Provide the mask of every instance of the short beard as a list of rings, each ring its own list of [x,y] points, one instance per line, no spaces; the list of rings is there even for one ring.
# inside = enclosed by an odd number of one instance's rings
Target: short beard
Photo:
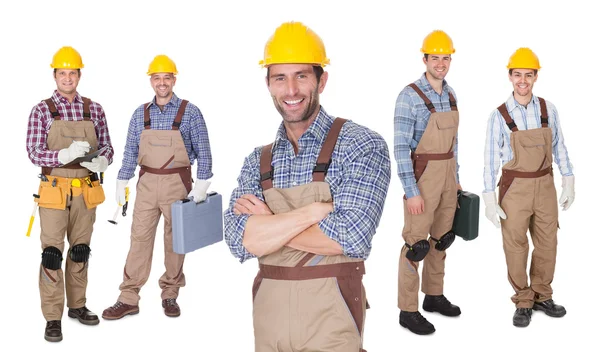
[[[272,97],[275,106],[277,110],[283,118],[284,121],[288,123],[295,123],[307,121],[314,113],[320,106],[318,96],[318,87],[316,87],[309,98],[310,99],[307,105],[307,107],[304,113],[299,120],[293,120],[288,118],[282,106],[277,101],[275,97]],[[285,102],[281,103],[285,105]]]

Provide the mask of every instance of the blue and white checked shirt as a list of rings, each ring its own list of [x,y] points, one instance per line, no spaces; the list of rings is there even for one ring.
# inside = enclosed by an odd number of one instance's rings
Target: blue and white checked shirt
[[[371,241],[380,220],[390,180],[390,162],[387,144],[379,134],[355,123],[349,121],[344,124],[333,152],[332,161],[325,179],[329,183],[335,210],[318,224],[320,228],[327,236],[340,244],[347,257],[367,259],[371,250]],[[312,171],[334,118],[321,109],[316,119],[298,141],[298,156],[294,152],[293,146],[287,137],[283,122],[278,130],[274,144],[272,164],[274,168],[273,188],[288,188],[312,182]],[[262,147],[257,147],[245,160],[238,181],[238,187],[232,192],[229,207],[224,213],[224,237],[233,255],[242,262],[255,256],[246,250],[242,243],[244,231],[249,215],[234,215],[233,206],[238,198],[245,194],[252,194],[264,201],[260,179],[260,156]]]
[[[503,165],[513,159],[513,152],[510,143],[510,135],[511,131],[508,127],[504,119],[498,110],[494,109],[489,117],[486,135],[486,139],[484,159],[484,192],[491,192],[495,191],[496,185],[496,177],[501,164]],[[558,113],[555,106],[547,100],[546,101],[548,112],[548,125],[552,131],[552,149],[554,160],[558,166],[562,176],[568,176],[573,175],[573,167],[569,159],[562,132],[560,125]],[[524,130],[541,128],[541,109],[538,97],[534,95],[528,105],[525,107],[519,104],[511,93],[506,103],[507,109],[510,115],[513,119],[519,130]]]
[[[188,102],[179,129],[187,151],[190,162],[193,166],[194,160],[198,160],[197,173],[197,179],[204,180],[210,179],[213,175],[212,170],[212,159],[207,129],[202,115],[198,107]],[[118,175],[118,179],[123,180],[129,180],[134,176],[137,165],[139,146],[141,134],[144,129],[144,103],[136,109],[130,121],[122,165]],[[158,130],[171,130],[173,123],[182,100],[174,94],[172,98],[164,107],[162,112],[156,104],[154,98],[147,108],[150,110],[151,129]]]
[[[397,164],[397,173],[402,183],[407,199],[421,194],[416,183],[412,161],[410,155],[411,151],[415,151],[420,140],[427,126],[431,114],[427,108],[424,102],[414,90],[407,86],[400,93],[396,101],[394,121],[394,153]],[[451,111],[448,92],[451,92],[455,99],[458,100],[454,91],[444,79],[443,83],[441,96],[432,88],[424,73],[419,80],[414,82],[432,102],[437,112],[446,112]],[[456,160],[456,179],[459,183],[458,169],[459,171],[458,156],[458,133],[455,139],[454,156]]]

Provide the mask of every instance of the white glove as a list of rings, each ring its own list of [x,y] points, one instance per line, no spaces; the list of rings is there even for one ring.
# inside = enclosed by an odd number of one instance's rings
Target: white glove
[[[563,207],[563,211],[567,210],[571,206],[574,201],[575,197],[574,186],[574,176],[562,176],[562,193],[559,199],[559,204]]]
[[[108,166],[108,161],[106,157],[102,156],[97,156],[99,157],[93,158],[91,162],[81,162],[80,165],[84,167],[93,172],[105,172]]]
[[[190,192],[187,197],[192,197],[195,203],[197,203],[201,202],[205,200],[207,196],[207,190],[209,187],[211,183],[210,181],[202,180],[196,180],[195,185],[195,186]]]
[[[484,201],[486,207],[485,212],[486,217],[498,228],[500,228],[500,222],[498,216],[503,219],[506,219],[507,217],[505,213],[498,203],[495,192],[485,192],[482,194]]]
[[[116,200],[119,206],[123,206],[125,204],[126,200],[126,189],[128,182],[128,180],[123,180],[117,179],[116,186]]]
[[[86,141],[73,141],[71,145],[67,148],[61,149],[58,154],[58,159],[63,165],[68,163],[75,159],[75,158],[83,156],[90,151],[90,144]]]

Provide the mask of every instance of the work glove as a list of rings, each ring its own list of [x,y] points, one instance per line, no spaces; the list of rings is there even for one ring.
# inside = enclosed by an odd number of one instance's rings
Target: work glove
[[[574,186],[574,176],[562,176],[562,193],[559,199],[559,204],[563,207],[563,211],[567,210],[571,206],[574,201],[575,197]]]
[[[196,180],[194,188],[192,189],[188,195],[188,197],[191,197],[194,201],[196,204],[205,200],[207,196],[207,190],[211,183],[210,181],[202,180]]]
[[[66,164],[79,157],[83,156],[90,151],[90,144],[86,141],[73,141],[71,145],[67,148],[59,150],[58,155],[58,159],[61,164]]]
[[[498,216],[503,219],[507,218],[506,214],[497,202],[496,193],[492,191],[493,192],[485,192],[482,194],[484,201],[486,207],[485,212],[486,217],[498,228],[500,228],[500,222]]]
[[[102,156],[98,156],[98,157],[92,159],[91,162],[81,162],[80,165],[84,167],[93,172],[105,172],[108,166],[108,160],[106,157]]]
[[[119,206],[123,206],[125,204],[126,200],[126,189],[128,182],[128,180],[123,180],[117,179],[116,184],[116,200]]]

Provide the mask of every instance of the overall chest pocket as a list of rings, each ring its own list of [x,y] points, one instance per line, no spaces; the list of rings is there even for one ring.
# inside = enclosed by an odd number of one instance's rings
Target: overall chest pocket
[[[72,140],[77,141],[81,141],[85,140],[86,136],[85,129],[81,128],[64,127],[62,128],[61,129],[61,135],[63,138]]]

